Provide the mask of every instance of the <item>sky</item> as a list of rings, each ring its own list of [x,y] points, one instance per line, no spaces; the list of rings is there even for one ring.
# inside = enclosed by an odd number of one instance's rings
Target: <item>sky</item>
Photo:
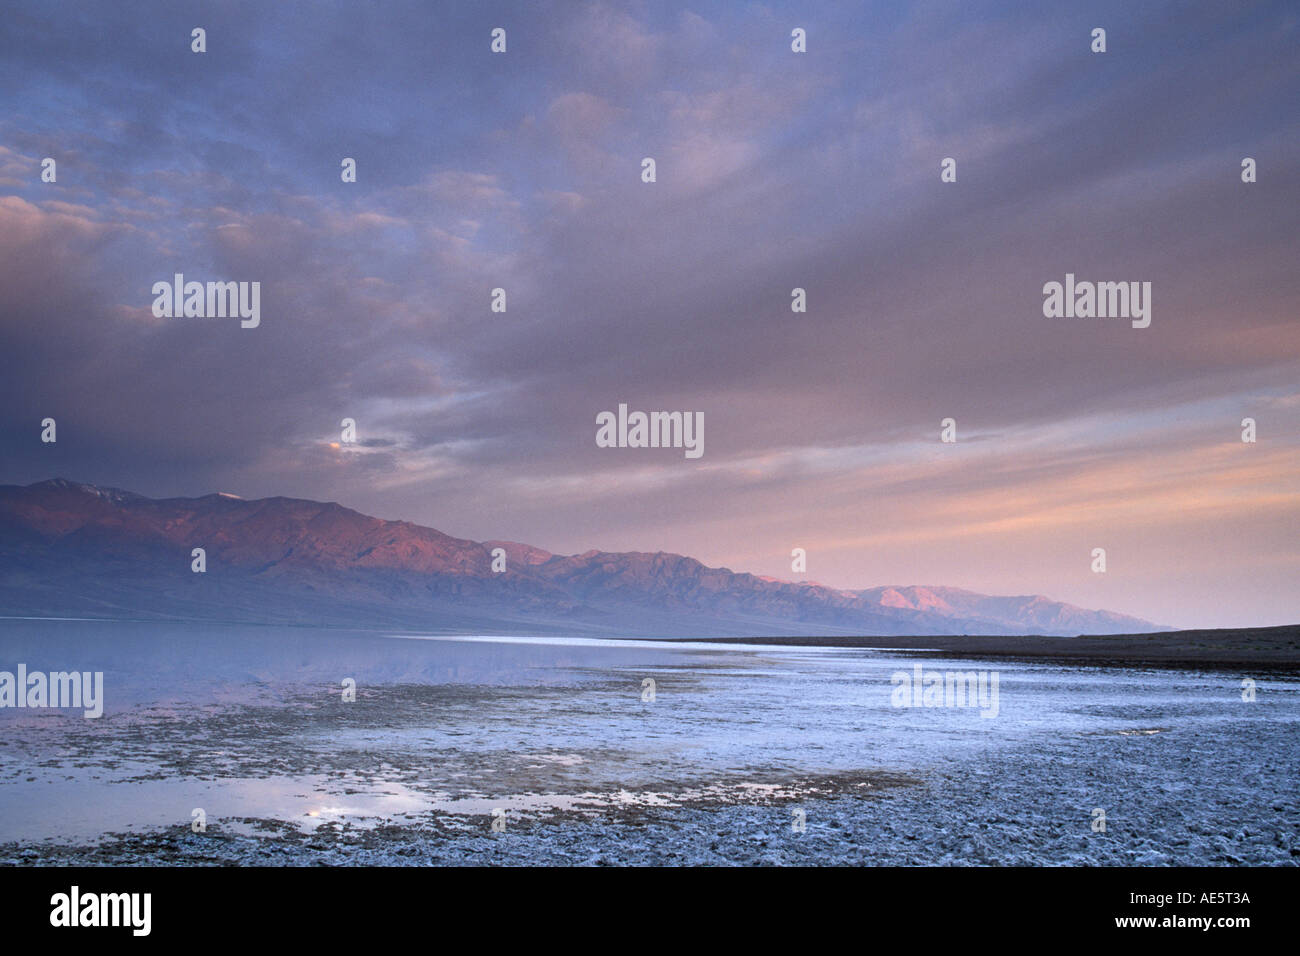
[[[847,588],[925,584],[1048,597],[1188,628],[1300,622],[1300,9],[1293,3],[491,3],[16,3],[0,25],[0,483],[25,484],[57,476],[160,496],[312,497],[478,540],[515,539],[556,552],[669,550],[738,570]],[[703,414],[704,455],[691,460],[678,448],[598,448],[595,416],[619,407]],[[190,281],[260,281],[262,321],[154,316],[152,286],[180,272]],[[1151,321],[1045,317],[1043,285],[1081,280],[1151,282]],[[791,549],[807,550],[807,575],[791,572]],[[358,442],[341,442],[342,419],[355,419]],[[1242,182],[1242,158],[1256,159],[1257,182]],[[45,417],[57,420],[57,442],[40,441]],[[206,30],[206,53],[191,51],[192,28]],[[792,312],[792,289],[806,289],[807,312]],[[792,52],[792,29],[806,30],[807,53]],[[491,52],[492,29],[506,30],[506,52]],[[492,289],[506,289],[506,312],[491,311]],[[939,440],[943,419],[955,420],[957,442]],[[356,159],[356,182],[341,181],[343,158]],[[956,159],[956,182],[940,181],[945,157]],[[56,182],[42,182],[43,158],[56,159]],[[1091,52],[1095,27],[1106,29],[1106,52]],[[1241,441],[1245,417],[1256,419],[1257,441]],[[655,158],[656,180],[642,182],[643,158]]]

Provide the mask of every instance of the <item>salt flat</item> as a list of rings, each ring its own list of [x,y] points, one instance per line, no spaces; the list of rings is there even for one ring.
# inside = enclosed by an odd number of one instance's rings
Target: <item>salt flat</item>
[[[1241,672],[1078,666],[1047,662],[929,659],[928,670],[997,671],[1000,700],[994,720],[972,707],[893,707],[891,675],[916,667],[914,654],[881,649],[571,640],[556,638],[412,639],[413,635],[272,628],[31,621],[0,624],[0,663],[104,671],[105,713],[96,721],[60,711],[0,711],[0,859],[28,862],[363,863],[1182,864],[1294,864],[1300,851],[1294,784],[1300,770],[1300,685],[1284,675],[1258,678],[1253,701],[1243,700]],[[344,679],[356,680],[356,701],[343,701]],[[207,831],[192,832],[195,808],[203,809]],[[1106,811],[1105,832],[1092,828],[1096,809]],[[504,830],[492,831],[493,812],[503,810]]]

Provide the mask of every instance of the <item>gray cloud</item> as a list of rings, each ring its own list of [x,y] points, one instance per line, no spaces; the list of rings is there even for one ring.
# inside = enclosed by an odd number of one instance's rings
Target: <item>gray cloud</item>
[[[432,18],[422,4],[386,4],[363,17],[344,5],[236,5],[203,12],[210,53],[188,53],[192,12],[131,3],[102,10],[21,4],[1,31],[0,94],[20,107],[0,123],[0,347],[9,363],[0,422],[7,482],[63,475],[160,494],[227,492],[321,497],[470,536],[527,539],[557,549],[666,547],[779,575],[789,536],[854,540],[854,510],[895,511],[906,522],[1001,487],[1009,509],[1039,507],[1049,536],[1062,469],[1102,476],[1157,449],[1174,458],[1213,446],[1217,419],[1185,431],[1187,410],[1207,401],[1231,428],[1252,407],[1269,408],[1269,438],[1296,453],[1294,408],[1269,404],[1293,392],[1300,361],[1294,209],[1300,207],[1300,157],[1294,123],[1296,14],[1285,5],[1106,5],[1083,16],[1064,6],[920,6],[911,11],[509,5],[458,7]],[[697,465],[672,452],[612,453],[593,444],[595,413],[618,404],[705,412],[707,453]],[[1156,310],[1151,328],[1042,318],[1040,286],[1071,271],[1083,278],[1152,280]],[[226,320],[154,320],[149,286],[175,273],[262,282],[264,323],[255,331]],[[982,456],[979,476],[925,464],[916,450],[950,414]],[[861,587],[890,580],[888,566],[845,545],[830,583]],[[999,588],[997,581],[934,552],[957,543],[955,531],[928,552],[932,581]],[[1175,585],[1159,596],[1135,589],[1117,609],[1168,620]],[[1032,589],[1082,603],[1091,588],[1052,566]],[[1016,550],[1000,556],[1005,591],[1033,548],[1016,531]],[[1087,422],[1088,441],[1043,445],[1031,435]],[[342,417],[358,419],[360,449],[332,449]],[[33,440],[45,414],[61,421],[57,448]],[[1236,175],[1242,155],[1260,159],[1260,182],[1245,187]],[[59,157],[59,185],[39,184],[39,157]],[[488,29],[507,26],[511,52],[488,54]],[[1089,54],[1087,32],[1106,24],[1111,52]],[[807,26],[810,54],[789,54],[789,28]],[[958,158],[958,184],[938,182],[941,157]],[[358,159],[358,183],[339,183],[341,157]],[[657,158],[659,183],[639,182],[640,159]],[[808,289],[809,313],[790,313],[792,287]],[[489,312],[489,291],[507,288],[508,313]],[[1232,467],[1205,457],[1206,482]],[[1273,506],[1246,498],[1242,521]],[[1270,597],[1266,617],[1297,608]]]

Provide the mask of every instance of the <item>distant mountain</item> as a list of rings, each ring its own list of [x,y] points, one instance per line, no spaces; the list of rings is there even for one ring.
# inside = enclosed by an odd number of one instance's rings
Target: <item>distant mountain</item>
[[[512,541],[474,542],[410,523],[377,519],[334,504],[280,497],[250,501],[222,493],[196,498],[151,499],[128,492],[56,479],[27,486],[0,486],[0,615],[160,619],[406,628],[449,633],[511,633],[678,637],[849,634],[877,635],[1100,634],[1162,630],[1146,621],[1109,612],[1086,610],[1039,596],[993,597],[947,587],[887,587],[856,591],[781,581],[709,566],[679,554],[638,552],[559,555]],[[206,573],[191,571],[191,549],[205,549]],[[506,572],[492,572],[492,551],[499,547],[506,553]]]

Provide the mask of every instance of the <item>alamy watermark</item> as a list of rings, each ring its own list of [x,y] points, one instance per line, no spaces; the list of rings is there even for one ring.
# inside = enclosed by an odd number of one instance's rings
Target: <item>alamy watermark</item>
[[[86,719],[100,718],[103,712],[103,672],[29,672],[25,664],[19,662],[15,672],[0,671],[0,708],[81,708]]]
[[[916,664],[911,674],[905,671],[897,671],[890,677],[894,688],[891,695],[892,706],[896,708],[925,707],[980,707],[982,718],[995,718],[999,712],[999,671],[937,671],[924,669],[921,664]]]
[[[152,284],[152,294],[156,297],[151,308],[155,318],[183,317],[207,318],[241,317],[241,328],[257,328],[260,323],[260,282],[209,281],[205,284],[197,281],[185,282],[183,273],[176,273],[171,283],[164,280]]]
[[[703,412],[656,411],[648,413],[640,411],[628,412],[627,404],[619,403],[617,415],[611,411],[600,411],[596,417],[596,446],[603,448],[630,448],[659,447],[682,448],[687,459],[696,459],[703,455]]]
[[[151,933],[151,893],[82,893],[77,885],[72,885],[69,893],[56,893],[51,898],[50,924],[54,927],[131,927],[134,936],[143,937]]]
[[[1151,323],[1152,285],[1151,281],[1105,282],[1076,281],[1074,273],[1066,273],[1065,283],[1051,281],[1044,284],[1042,291],[1044,296],[1043,315],[1049,318],[1129,318],[1133,328],[1147,328]]]

